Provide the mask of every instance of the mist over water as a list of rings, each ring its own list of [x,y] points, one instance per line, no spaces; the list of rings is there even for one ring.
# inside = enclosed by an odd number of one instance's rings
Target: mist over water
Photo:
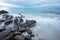
[[[31,28],[32,31],[35,36],[34,38],[33,36],[33,40],[40,40],[38,39],[47,40],[60,40],[60,15],[59,15],[55,13],[55,14],[53,13],[49,13],[45,12],[46,13],[38,12],[38,10],[36,11],[29,10],[25,9],[26,10],[22,9],[21,10],[16,8],[17,9],[13,8],[9,8],[9,13],[10,11],[11,15],[15,16],[19,16],[15,14],[21,14],[25,16],[25,19],[23,20],[29,20],[27,19],[32,20],[36,20],[37,22],[35,27]],[[0,27],[5,25],[3,25],[3,23]],[[43,12],[44,12],[44,11],[43,10]],[[11,27],[12,27],[12,26],[11,25]]]
[[[35,11],[34,13],[32,10],[26,10],[28,9],[22,10],[24,9],[20,10],[17,10],[17,9],[14,11],[10,10],[14,13],[13,14],[15,14],[14,12],[16,12],[16,14],[17,14],[21,14],[25,16],[25,20],[29,20],[27,19],[32,20],[36,20],[37,22],[36,26],[32,28],[31,29],[33,33],[35,36],[34,38],[33,36],[33,40],[40,40],[38,39],[47,40],[60,40],[60,14],[59,16],[56,12],[55,14],[53,13],[45,13],[47,12],[43,13],[42,12],[40,13]],[[14,9],[13,8],[13,10],[14,10]],[[31,12],[30,13],[30,11],[31,11]],[[43,10],[43,12],[44,12],[44,11]],[[21,13],[19,13],[19,12],[20,12]]]
[[[36,26],[31,29],[35,35],[36,36],[32,39],[37,40],[41,39],[44,40],[60,40],[59,36],[60,38],[60,18],[59,20],[60,17],[50,15],[50,16],[45,15],[43,16],[34,15],[30,14],[32,15],[28,14],[30,15],[24,15],[28,17],[28,19],[32,19],[37,21],[37,22]]]
[[[38,39],[47,40],[60,40],[60,13],[59,15],[60,11],[59,12],[60,8],[59,10],[60,7],[58,6],[53,6],[49,7],[45,7],[33,8],[20,8],[8,7],[4,7],[0,8],[1,9],[3,9],[9,11],[10,14],[11,12],[11,15],[15,16],[19,16],[15,14],[21,14],[26,17],[25,18],[24,20],[29,20],[27,19],[32,20],[36,20],[37,22],[35,27],[31,28],[32,31],[35,36],[34,38],[33,36],[33,40],[40,40]],[[4,27],[4,23],[2,23],[0,27],[1,29],[3,25]],[[9,25],[9,27],[13,27],[11,25],[13,24]]]
[[[36,36],[32,39],[37,40],[41,39],[44,40],[60,40],[59,36],[60,38],[60,15],[52,14],[49,13],[47,14],[42,13],[41,12],[40,16],[39,15],[35,15],[28,13],[30,14],[26,13],[28,14],[23,14],[27,19],[31,20],[32,19],[37,21],[37,22],[36,26],[31,29],[33,32],[33,34]],[[43,15],[41,15],[41,14],[45,14]]]
[[[0,10],[5,10],[9,11],[10,14],[11,12],[11,16],[13,13],[13,16],[19,16],[15,14],[21,14],[26,17],[25,18],[24,20],[29,20],[27,19],[32,20],[36,20],[37,22],[35,27],[31,28],[32,31],[35,36],[34,38],[33,36],[33,40],[41,40],[39,39],[46,40],[60,40],[60,0],[2,0],[4,1],[0,0]],[[0,26],[1,29],[3,25],[4,27],[4,23],[3,22]],[[11,25],[8,26],[13,27]],[[1,17],[1,16],[0,15],[0,17]]]

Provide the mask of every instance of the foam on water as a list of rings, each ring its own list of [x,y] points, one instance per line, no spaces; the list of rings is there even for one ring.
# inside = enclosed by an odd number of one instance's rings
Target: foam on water
[[[47,40],[60,40],[59,36],[60,38],[60,19],[59,21],[60,16],[56,17],[58,16],[54,17],[56,16],[51,17],[51,15],[49,16],[44,16],[46,17],[36,15],[28,14],[23,14],[23,13],[21,14],[26,17],[24,18],[25,22],[27,20],[36,20],[37,22],[35,27],[31,28],[32,31],[35,36],[34,38],[33,36],[33,40],[40,40],[38,39]],[[15,16],[13,17],[19,16],[21,16],[16,13],[15,14],[11,13],[10,15]],[[3,26],[3,25],[2,24],[2,26]],[[0,27],[1,27],[1,26],[0,25]]]
[[[37,21],[37,22],[36,26],[31,29],[33,32],[33,34],[36,36],[32,39],[37,40],[41,39],[44,40],[60,40],[59,36],[60,38],[60,22],[59,17],[54,17],[56,16],[52,17],[49,17],[51,16],[46,17],[35,15],[30,14],[26,14],[24,15],[27,19],[32,20],[32,19]],[[58,19],[57,20],[57,18],[58,18]]]

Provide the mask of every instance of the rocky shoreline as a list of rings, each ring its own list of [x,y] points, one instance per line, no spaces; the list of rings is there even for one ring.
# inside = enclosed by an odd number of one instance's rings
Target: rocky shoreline
[[[1,28],[0,29],[0,40],[32,40],[32,37],[34,37],[34,35],[31,29],[30,31],[30,28],[34,27],[36,25],[36,21],[34,20],[29,20],[29,19],[24,22],[23,18],[26,18],[22,15],[18,16],[15,16],[15,17],[9,14],[9,12],[3,10],[1,11],[0,12],[0,17],[2,14],[2,17],[0,19],[0,26],[3,22],[4,24],[5,25]],[[7,26],[13,24],[13,27],[12,28]],[[18,13],[18,15],[19,15],[19,14]]]

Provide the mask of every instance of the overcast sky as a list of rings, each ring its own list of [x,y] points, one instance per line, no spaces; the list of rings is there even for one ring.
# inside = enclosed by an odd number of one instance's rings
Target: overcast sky
[[[60,0],[0,0],[0,6],[11,7],[39,7],[52,6],[57,6],[55,5],[59,6],[60,4]]]

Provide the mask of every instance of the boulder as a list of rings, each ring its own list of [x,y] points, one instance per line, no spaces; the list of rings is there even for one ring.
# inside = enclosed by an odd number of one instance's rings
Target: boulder
[[[5,20],[9,20],[13,17],[11,15],[5,14],[4,13],[3,17]]]
[[[25,40],[32,40],[32,39],[28,34],[25,38]]]
[[[27,27],[27,24],[25,23],[20,23],[19,26],[25,28]]]
[[[30,37],[35,37],[35,35],[34,34],[30,34]]]
[[[26,28],[20,28],[19,31],[20,32],[22,33],[26,31],[28,29]]]
[[[6,29],[4,28],[0,28],[0,32],[4,31]]]
[[[8,36],[11,32],[11,29],[9,29],[2,31],[0,34],[0,40],[3,40],[6,36],[7,38],[7,34]]]
[[[13,16],[10,16],[9,19],[13,19]]]
[[[0,14],[10,13],[8,11],[2,10],[1,9]]]
[[[0,22],[4,22],[6,20],[0,19]]]
[[[17,40],[32,40],[32,36],[33,38],[34,36],[31,30],[30,31],[30,27],[32,27],[36,25],[36,21],[34,20],[27,20],[24,22],[23,16],[19,17],[21,16],[17,17],[18,16],[15,17],[7,14],[3,14],[3,19],[5,20],[0,20],[0,22],[4,22],[4,26],[3,27],[5,28],[1,29],[0,30],[0,39],[3,40],[14,40],[12,39]],[[12,26],[14,27],[10,27],[9,23],[10,24],[14,24],[10,26]]]
[[[6,20],[0,19],[0,24]]]
[[[12,20],[7,20],[5,23],[5,25],[8,25],[12,23],[14,21]]]
[[[8,33],[10,34],[2,40],[12,40],[12,39],[14,36],[14,32],[10,32],[12,33]]]
[[[17,25],[18,25],[18,20],[17,16],[14,20],[14,24]]]
[[[28,27],[32,27],[36,25],[36,21],[34,20],[26,20],[26,23]]]
[[[25,31],[29,34],[32,34],[32,31],[28,29]]]
[[[20,20],[19,18],[20,23],[24,21],[21,17]]]
[[[25,37],[22,35],[16,35],[15,38],[15,40],[25,40]]]

